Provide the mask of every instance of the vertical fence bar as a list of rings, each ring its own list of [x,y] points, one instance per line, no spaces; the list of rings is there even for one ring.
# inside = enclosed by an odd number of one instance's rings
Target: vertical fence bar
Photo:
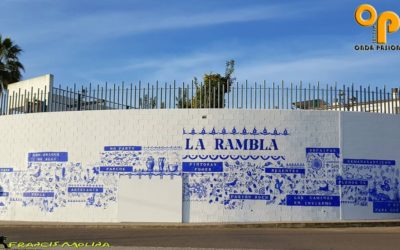
[[[227,106],[229,110],[230,107],[230,92],[233,91],[232,88],[230,80],[231,81],[230,79],[228,83],[227,81],[227,91],[226,89],[227,95]]]
[[[174,91],[173,96],[173,108],[177,107],[175,105],[176,95],[175,91],[176,93],[176,82],[174,79],[173,86],[173,93]]]
[[[258,109],[262,109],[262,87],[260,83],[260,92],[259,90],[260,96],[260,103],[259,107],[261,107]]]
[[[263,106],[265,110],[266,108],[266,82],[264,79],[263,84],[263,89],[264,99],[263,97],[264,101],[264,106]]]
[[[253,90],[252,92],[252,87],[250,87],[250,109],[252,109],[252,96],[253,98],[252,94]],[[247,99],[246,101],[246,110],[247,108]]]
[[[237,81],[236,83],[237,89],[236,87],[237,95],[237,105],[236,103],[238,109],[239,107],[239,86]]]
[[[368,90],[367,89],[368,92],[368,111],[371,112],[371,89],[369,84],[367,88]]]
[[[382,89],[379,89],[379,96],[376,98],[379,99],[380,111],[378,112],[383,113],[383,109],[382,96]]]
[[[273,81],[272,90],[272,109],[275,109],[275,84]]]
[[[295,96],[294,105],[292,102],[292,109],[297,109],[298,101],[298,86],[296,83],[295,88]]]
[[[23,113],[27,113],[27,104],[28,106],[26,99],[27,94],[27,90],[25,89],[24,88],[24,93],[22,103],[23,101],[22,106],[22,111]]]
[[[364,98],[363,102],[364,106],[364,110],[365,112],[369,112],[370,110],[368,109],[367,111],[367,91],[365,87],[363,89],[364,93],[363,94]]]
[[[362,107],[364,103],[363,100],[363,92],[361,84],[359,87],[360,98],[359,96],[360,100],[358,100],[357,111],[361,111],[365,111],[365,109],[363,110],[363,107]],[[365,96],[364,97],[365,99]]]
[[[191,84],[191,103],[190,107],[193,108],[197,107],[197,100],[194,95],[194,83],[192,79]]]
[[[249,108],[248,107],[248,82],[246,79],[245,86],[245,109]]]
[[[373,104],[372,105],[372,112],[375,112],[375,103],[376,105],[375,100],[375,94],[373,90],[369,93],[371,93],[371,99],[369,100],[371,100],[369,105]]]
[[[374,98],[373,96],[374,100],[373,105],[375,106],[374,109],[374,111],[378,113],[380,112],[379,110],[380,106],[379,99],[379,94],[378,87],[376,87],[375,89]]]
[[[280,103],[280,86],[281,85],[277,84],[277,107],[276,105],[275,109],[279,109]]]
[[[386,108],[387,104],[386,99],[386,85],[384,85],[383,94],[383,98],[384,112],[382,113],[386,113],[387,109]]]
[[[396,101],[396,110],[395,114],[400,114],[399,104],[400,100],[400,87],[397,88],[396,99],[395,97]]]
[[[110,87],[108,91],[109,93],[108,92],[108,97],[109,101],[108,101],[110,104],[110,109],[112,109],[114,104],[113,100],[112,99],[112,88]]]
[[[299,94],[299,103],[298,105],[299,109],[303,109],[304,107],[304,103],[303,99],[304,99],[303,95],[304,95],[302,83],[302,81],[300,81]]]
[[[168,108],[167,107],[167,82],[165,82],[164,85],[164,109]]]
[[[281,92],[282,90],[281,95],[282,102],[281,105],[282,107],[280,108],[284,109],[284,100],[285,102],[284,97],[284,82],[282,79]]]
[[[21,90],[19,87],[18,91],[17,106],[16,108],[18,112],[16,113],[21,113],[20,110],[20,106],[21,108],[20,104]]]
[[[225,108],[225,86],[223,83],[222,88],[222,104],[221,102],[222,106],[221,104],[222,107],[220,108]]]
[[[151,99],[149,100],[150,102],[150,109],[151,109],[155,108],[154,101],[154,100],[156,97],[154,95],[154,86],[152,83],[151,88]]]
[[[204,102],[202,97],[204,92],[203,89],[203,83],[200,83],[199,92],[200,97],[199,104],[200,105],[199,108],[203,108],[203,102]]]

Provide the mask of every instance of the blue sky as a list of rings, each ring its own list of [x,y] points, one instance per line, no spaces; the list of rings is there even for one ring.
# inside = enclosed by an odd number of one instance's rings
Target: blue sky
[[[399,86],[400,51],[372,52],[354,51],[354,44],[370,44],[372,29],[359,26],[354,19],[354,11],[360,3],[371,3],[379,12],[390,10],[400,13],[400,6],[397,1],[310,0],[306,1],[246,0],[159,0],[138,1],[134,0],[1,0],[0,34],[10,37],[25,50],[20,58],[26,68],[24,79],[48,73],[54,74],[56,83],[63,85],[112,82],[153,82],[190,81],[195,76],[199,77],[208,72],[224,72],[225,60],[236,59],[236,75],[238,81],[281,81],[334,83],[345,84],[350,83],[379,86],[385,84],[389,87]],[[400,32],[388,35],[388,44],[400,44]]]

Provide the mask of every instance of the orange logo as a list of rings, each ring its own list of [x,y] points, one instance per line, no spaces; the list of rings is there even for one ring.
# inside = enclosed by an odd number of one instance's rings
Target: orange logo
[[[356,9],[355,14],[355,19],[359,25],[366,27],[375,25],[377,21],[376,30],[377,28],[377,44],[386,44],[387,40],[387,33],[393,33],[398,31],[400,27],[400,18],[395,12],[391,11],[386,11],[382,13],[378,16],[376,9],[372,5],[366,4],[362,4]],[[366,12],[369,14],[369,18],[364,19],[362,15]]]

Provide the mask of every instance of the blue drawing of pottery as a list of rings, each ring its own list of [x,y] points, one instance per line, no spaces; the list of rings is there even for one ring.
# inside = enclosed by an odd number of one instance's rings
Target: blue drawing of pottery
[[[168,167],[169,172],[176,172],[178,169],[178,164],[169,164]]]
[[[312,168],[318,170],[322,168],[323,164],[321,160],[319,159],[313,159],[312,162]]]
[[[158,160],[159,171],[162,172],[164,171],[165,164],[166,158],[164,157],[159,157]]]
[[[147,170],[148,172],[152,172],[154,171],[155,161],[153,157],[151,156],[149,156],[146,161]]]

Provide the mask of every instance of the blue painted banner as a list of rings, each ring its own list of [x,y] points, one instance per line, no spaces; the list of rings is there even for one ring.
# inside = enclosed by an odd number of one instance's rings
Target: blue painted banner
[[[326,206],[339,207],[340,205],[340,196],[333,196],[313,195],[287,195],[286,197],[287,205],[290,206]]]
[[[346,164],[363,165],[386,165],[395,166],[396,164],[395,160],[385,160],[367,159],[343,159],[343,163]]]
[[[182,164],[183,172],[223,172],[223,163],[221,162],[183,162]]]
[[[133,172],[133,167],[131,166],[101,166],[100,169],[100,171],[105,172]]]
[[[0,173],[3,172],[13,172],[13,168],[0,168]]]
[[[400,213],[400,201],[374,201],[373,204],[373,212],[376,213]]]
[[[340,185],[342,186],[347,185],[362,186],[366,186],[368,185],[368,181],[366,180],[347,179],[337,178],[336,181],[336,185]]]
[[[71,193],[102,193],[104,192],[103,187],[68,187],[68,192]]]
[[[141,151],[142,149],[142,147],[140,146],[105,146],[104,149],[104,151]]]
[[[306,152],[307,154],[310,153],[329,153],[338,154],[340,153],[340,149],[338,148],[306,148]]]
[[[36,152],[32,153],[29,153],[28,156],[28,162],[67,162],[68,160],[68,153],[66,152]]]
[[[229,197],[231,199],[248,200],[270,200],[270,195],[266,195],[250,194],[230,194]]]
[[[0,197],[8,197],[9,196],[9,192],[0,192]]]
[[[23,197],[36,197],[41,198],[50,197],[54,197],[54,192],[24,192],[23,195]]]
[[[287,174],[305,174],[305,169],[303,168],[266,168],[265,171],[266,173],[270,173]]]

